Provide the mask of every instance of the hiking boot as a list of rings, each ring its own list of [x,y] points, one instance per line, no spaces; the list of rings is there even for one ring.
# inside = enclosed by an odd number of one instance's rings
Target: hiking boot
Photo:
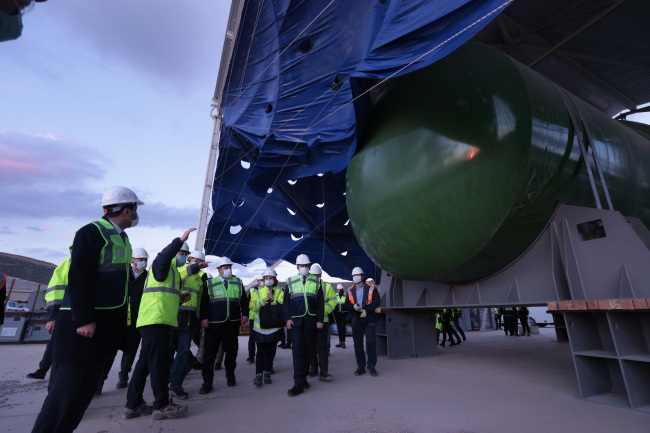
[[[366,370],[364,369],[357,369],[354,373],[355,376],[359,376],[365,374],[366,372]]]
[[[346,344],[344,343],[342,343],[342,348],[345,349],[346,349]]]
[[[234,374],[229,374],[231,375],[227,375],[227,386],[233,387],[236,386],[236,378]]]
[[[373,367],[368,367],[369,373],[370,371],[371,376],[375,377],[379,375],[378,374],[375,368]]]
[[[271,384],[272,382],[271,376],[271,372],[264,372],[264,383],[267,384]]]
[[[170,397],[170,403],[166,406],[158,410],[153,410],[152,417],[155,420],[161,420],[167,418],[171,418],[176,417],[188,411],[188,406],[175,404]]]
[[[119,378],[117,383],[116,385],[116,389],[123,389],[128,387],[128,379],[123,378]]]
[[[299,395],[303,393],[304,391],[303,387],[295,386],[288,390],[288,395],[291,397]]]
[[[245,360],[249,363],[254,363],[255,361],[254,362],[254,357],[249,357]]]
[[[129,407],[125,408],[122,414],[122,419],[132,419],[138,417],[142,415],[150,415],[153,410],[152,406],[148,406],[144,400],[143,400],[140,406],[136,408],[132,409],[128,408]]]
[[[258,373],[255,378],[253,382],[255,386],[260,387],[263,385],[263,377],[262,373]]]
[[[322,381],[332,381],[332,376],[329,374],[325,373],[321,373],[319,377],[319,380]]]
[[[189,394],[187,392],[183,391],[185,390],[181,387],[173,389],[170,390],[173,394],[176,397],[181,400],[184,400],[188,398]]]
[[[48,370],[45,370],[37,369],[35,372],[27,374],[26,377],[32,379],[36,379],[41,380],[45,378],[47,371]]]
[[[340,348],[343,346],[343,343],[338,343],[340,344],[335,345],[335,347]]]
[[[310,372],[309,370],[308,376],[310,377],[314,377],[318,376],[318,371],[316,370],[311,370]]]
[[[222,367],[221,363],[215,363],[214,368],[214,370],[221,370],[222,368]]]
[[[96,388],[94,395],[101,395],[102,393],[103,386],[104,382],[103,380],[100,380]]]
[[[211,390],[212,392],[213,387],[211,384],[204,383],[201,387],[199,393],[200,394],[208,394]]]

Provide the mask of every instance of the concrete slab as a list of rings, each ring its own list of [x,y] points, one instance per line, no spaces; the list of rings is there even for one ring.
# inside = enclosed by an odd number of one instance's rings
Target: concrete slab
[[[275,367],[274,383],[259,389],[253,386],[254,366],[245,362],[247,337],[240,337],[240,349],[237,373],[238,385],[232,388],[226,387],[223,372],[216,372],[214,391],[207,396],[198,396],[201,382],[200,372],[192,371],[186,380],[185,388],[190,394],[187,416],[171,420],[155,421],[148,417],[126,421],[120,418],[127,391],[114,389],[119,367],[116,363],[104,388],[104,394],[94,399],[77,431],[91,433],[136,432],[209,432],[225,430],[229,432],[348,432],[541,433],[570,431],[574,433],[649,432],[650,416],[641,413],[580,400],[568,343],[556,343],[553,329],[542,329],[541,334],[529,337],[506,337],[500,332],[468,332],[468,341],[457,347],[441,348],[438,357],[393,361],[380,359],[378,365],[379,377],[353,375],[355,364],[351,337],[345,350],[332,347],[330,371],[335,381],[327,383],[310,380],[312,388],[299,397],[290,398],[285,394],[292,384],[291,351],[278,349]],[[31,381],[24,376],[36,368],[44,349],[43,345],[0,345],[0,432],[29,432],[47,392],[47,381]],[[146,389],[145,400],[152,402],[151,390]]]

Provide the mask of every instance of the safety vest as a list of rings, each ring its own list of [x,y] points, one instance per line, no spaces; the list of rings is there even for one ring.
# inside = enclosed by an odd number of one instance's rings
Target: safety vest
[[[95,309],[114,309],[125,305],[128,295],[128,283],[131,270],[132,249],[128,237],[120,235],[111,222],[105,219],[101,219],[92,223],[99,231],[105,242],[99,257],[97,280],[91,289],[95,292]],[[70,310],[71,306],[69,298],[69,291],[65,291],[60,310]]]
[[[497,308],[493,308],[493,313],[496,315],[500,315],[499,309]]]
[[[337,305],[337,296],[333,286],[329,283],[320,280],[320,286],[323,290],[324,302],[324,322],[328,324],[329,320],[328,315],[332,313],[335,309]]]
[[[200,309],[201,296],[203,288],[203,278],[204,272],[200,271],[196,274],[188,276],[188,265],[186,264],[179,268],[177,268],[182,282],[182,286],[181,293],[190,293],[191,297],[189,301],[179,306],[179,314],[183,311],[189,311],[197,316]]]
[[[58,310],[62,303],[68,284],[68,275],[70,267],[70,257],[68,257],[56,267],[48,285],[45,297],[47,304],[47,310]]]
[[[337,310],[339,313],[343,312],[343,305],[345,304],[345,300],[346,298],[345,294],[341,294],[343,295],[336,295],[338,305]]]
[[[265,305],[264,300],[267,299],[269,292],[269,288],[266,286],[255,290],[251,289],[250,316],[253,316],[253,312],[255,314],[254,318],[253,327],[254,331],[263,334],[270,334],[276,332],[279,328],[262,328],[260,322],[259,314],[261,307]],[[284,300],[284,290],[276,286],[273,289],[273,300],[270,305],[282,304]]]
[[[436,329],[441,330],[442,330],[442,326],[441,315],[439,314],[437,314],[436,321]]]
[[[228,321],[241,321],[241,311],[240,300],[243,288],[243,283],[239,278],[232,276],[226,280],[228,284],[226,289],[223,278],[219,276],[208,280],[208,291],[210,300],[209,313],[209,323],[222,323]]]
[[[181,290],[181,280],[180,275],[172,260],[167,278],[161,282],[156,280],[152,270],[149,271],[144,287],[139,310],[136,328],[149,325],[166,325],[177,328],[178,324],[177,317],[179,309]]]
[[[257,316],[258,314],[259,313],[254,310],[253,305],[253,299],[256,293],[259,295],[259,290],[261,289],[257,286],[254,286],[249,289],[249,322],[254,320]]]
[[[369,287],[366,306],[372,302],[373,294],[375,287],[374,283],[370,283],[364,282],[364,285],[368,285]],[[355,303],[354,297],[354,293],[356,293],[356,283],[348,288],[348,297],[351,304],[354,305]],[[363,306],[362,304],[359,305]]]
[[[317,296],[319,284],[315,277],[311,275],[307,276],[304,285],[302,282],[302,276],[298,274],[292,277],[287,280],[287,289],[290,296],[289,303],[289,312],[291,318],[299,318],[307,315],[316,316],[317,308]]]

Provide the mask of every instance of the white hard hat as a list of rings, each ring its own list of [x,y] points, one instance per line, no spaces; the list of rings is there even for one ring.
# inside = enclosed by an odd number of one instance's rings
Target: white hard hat
[[[265,277],[261,274],[257,274],[255,277],[256,280],[263,280],[264,278]]]
[[[337,283],[337,290],[341,290],[345,288],[344,287],[343,284],[339,283],[338,285]]]
[[[227,257],[223,256],[225,257],[220,258],[217,263],[217,268],[218,268],[222,267],[220,266],[233,265],[232,261]]]
[[[355,267],[352,271],[352,275],[359,275],[364,274],[363,270],[359,267]]]
[[[189,256],[188,254],[188,258],[197,258],[203,261],[205,261],[205,253],[199,250],[194,250]]]
[[[135,249],[134,249],[132,254],[132,258],[141,258],[139,259],[145,258],[149,258],[148,254],[146,250],[142,248],[137,248]]]
[[[308,265],[311,263],[309,258],[308,256],[304,254],[299,254],[296,260],[296,265]]]
[[[374,281],[372,278],[368,278],[366,281],[370,282],[374,282]]]
[[[277,277],[277,272],[273,269],[269,268],[265,270],[263,274],[264,277],[268,276]]]
[[[187,243],[188,242],[184,242],[180,250],[181,251],[191,252],[190,251],[189,247]]]
[[[145,204],[141,201],[140,201],[134,192],[130,189],[125,187],[119,186],[115,186],[106,191],[102,197],[101,207],[105,207],[113,205],[117,205],[134,203],[140,206]]]
[[[315,275],[321,275],[322,273],[322,269],[319,264],[313,264],[310,268],[310,274]]]

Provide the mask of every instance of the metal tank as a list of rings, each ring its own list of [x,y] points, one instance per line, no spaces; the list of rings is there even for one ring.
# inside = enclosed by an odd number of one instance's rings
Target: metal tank
[[[571,121],[562,96],[548,79],[491,47],[471,41],[430,67],[388,81],[374,102],[371,120],[347,171],[347,205],[353,230],[363,248],[378,266],[397,277],[410,280],[461,283],[477,280],[495,273],[516,259],[538,236],[551,216],[557,201],[580,206],[594,206],[594,197]],[[611,197],[614,209],[628,216],[638,216],[647,226],[650,221],[650,140],[573,96],[575,104],[571,109],[576,119],[582,118],[588,126]]]

